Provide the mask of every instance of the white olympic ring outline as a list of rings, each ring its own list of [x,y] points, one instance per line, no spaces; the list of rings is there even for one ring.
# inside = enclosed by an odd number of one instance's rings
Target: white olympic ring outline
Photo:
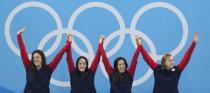
[[[9,46],[12,50],[14,52],[18,55],[20,56],[19,53],[20,55],[19,51],[20,52],[18,48],[16,48],[14,43],[13,43],[11,38],[10,35],[10,27],[12,20],[15,16],[17,13],[26,8],[31,7],[36,7],[41,8],[47,11],[52,15],[55,20],[57,27],[58,31],[60,29],[62,29],[62,23],[60,18],[56,12],[55,13],[54,9],[47,5],[39,2],[28,2],[24,3],[16,7],[9,15],[6,21],[5,26],[5,33],[6,41],[8,42]],[[51,47],[55,49],[54,50],[50,48],[46,53],[45,51],[46,56],[47,56],[53,52],[57,47],[54,46],[58,45],[62,38],[62,34],[59,35],[59,33],[57,39],[56,37],[56,41],[52,46],[54,47]]]
[[[16,55],[20,56],[19,50],[14,44],[12,41],[10,34],[10,26],[13,19],[17,13],[26,8],[32,7],[36,7],[41,8],[45,10],[51,14],[55,20],[57,27],[57,29],[47,34],[41,41],[38,46],[39,47],[37,48],[42,50],[49,39],[56,35],[57,35],[56,41],[54,43],[51,48],[50,48],[45,52],[44,52],[46,56],[48,56],[52,54],[56,49],[60,43],[62,36],[62,34],[72,34],[77,37],[81,39],[85,44],[88,50],[88,53],[86,53],[79,48],[76,43],[72,43],[73,50],[74,48],[78,54],[86,56],[92,63],[92,59],[94,56],[94,52],[92,47],[88,39],[81,33],[73,29],[73,24],[79,14],[88,9],[93,7],[102,8],[110,11],[117,19],[120,25],[120,29],[111,33],[107,38],[105,42],[104,43],[104,47],[106,48],[110,41],[119,35],[120,37],[115,47],[111,49],[111,50],[107,52],[107,56],[110,57],[116,53],[120,48],[122,45],[124,41],[125,37],[126,34],[130,34],[131,39],[134,46],[135,48],[136,46],[135,35],[140,34],[142,35],[142,39],[146,41],[146,42],[149,46],[151,50],[151,54],[152,58],[156,61],[161,59],[162,55],[157,55],[155,46],[154,45],[152,41],[149,37],[139,30],[136,29],[136,26],[137,22],[144,13],[145,12],[151,9],[158,8],[164,8],[169,10],[176,14],[180,20],[182,24],[183,28],[183,32],[182,39],[178,46],[171,52],[170,53],[174,56],[178,54],[183,48],[187,40],[188,34],[188,25],[184,15],[183,15],[181,11],[174,6],[170,4],[163,2],[153,2],[146,5],[139,9],[135,15],[134,16],[132,21],[131,22],[131,27],[126,29],[124,21],[122,17],[118,11],[112,6],[108,4],[100,2],[92,2],[85,4],[81,6],[74,12],[69,20],[67,29],[62,28],[62,23],[59,16],[58,15],[54,9],[49,6],[45,4],[40,2],[36,2],[32,1],[33,2],[27,2],[20,5],[15,8],[9,15],[6,21],[5,26],[5,34],[6,40],[10,48]],[[134,86],[140,85],[141,84],[145,82],[153,73],[153,71],[149,68],[147,72],[140,78],[136,80],[134,80],[133,85]],[[53,78],[51,78],[51,83],[58,86],[63,87],[69,87],[70,85],[70,81],[60,81]],[[108,76],[102,63],[100,61],[100,66],[103,73],[108,80]]]

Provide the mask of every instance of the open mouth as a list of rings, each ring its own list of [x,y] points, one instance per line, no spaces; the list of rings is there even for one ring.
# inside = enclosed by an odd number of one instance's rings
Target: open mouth
[[[39,63],[39,61],[37,60],[35,60],[34,63]]]
[[[82,70],[85,70],[85,68],[82,68]]]
[[[79,69],[83,70],[86,68],[83,67]]]

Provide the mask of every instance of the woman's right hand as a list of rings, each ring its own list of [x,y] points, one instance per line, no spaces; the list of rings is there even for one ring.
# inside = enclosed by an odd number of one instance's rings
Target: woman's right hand
[[[72,34],[68,34],[67,36],[68,42],[72,42]]]
[[[26,27],[25,27],[21,29],[17,32],[17,35],[21,34],[23,32],[27,31]]]
[[[139,35],[136,37],[136,41],[138,45],[141,45],[142,43],[142,37],[143,36]]]
[[[99,37],[99,44],[103,44],[104,42],[105,37],[102,35]]]
[[[197,43],[199,39],[199,33],[197,32],[195,32],[193,39],[194,42]]]

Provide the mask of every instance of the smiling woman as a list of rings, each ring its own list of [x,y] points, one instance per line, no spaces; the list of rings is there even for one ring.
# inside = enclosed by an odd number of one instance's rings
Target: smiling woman
[[[79,57],[76,62],[76,69],[74,66],[74,62],[71,51],[71,48],[68,48],[67,51],[67,60],[69,71],[71,82],[71,93],[97,93],[95,87],[94,83],[95,73],[100,60],[100,55],[101,55],[100,51],[99,51],[102,46],[103,43],[102,40],[104,38],[100,37],[99,42],[99,43],[95,58],[94,58],[90,68],[88,68],[88,61],[86,57],[82,56]],[[71,37],[70,38],[71,40]]]
[[[51,64],[46,65],[46,61],[45,54],[40,50],[35,50],[32,54],[32,58],[30,63],[30,61],[27,54],[25,46],[22,39],[21,33],[27,30],[24,28],[19,31],[18,31],[17,35],[18,43],[20,48],[20,52],[23,63],[25,67],[26,73],[26,85],[24,91],[24,93],[50,93],[49,86],[49,84],[52,73],[55,69],[57,65],[62,57],[62,56],[70,45],[70,42],[67,42],[66,44],[54,58],[50,63]]]
[[[0,0],[0,74],[0,93],[7,93],[11,91],[13,93],[22,93],[26,90],[36,86],[37,90],[41,90],[42,84],[46,83],[47,89],[49,84],[49,89],[51,93],[68,93],[77,89],[76,93],[83,91],[95,89],[97,93],[110,93],[110,90],[120,90],[121,93],[129,91],[133,93],[153,93],[153,89],[157,90],[163,87],[170,89],[170,85],[178,84],[178,89],[180,93],[210,93],[210,74],[208,74],[210,70],[210,55],[209,51],[210,43],[210,26],[210,10],[210,0],[121,0],[34,0]],[[70,71],[66,60],[66,52],[63,57],[60,61],[55,69],[51,75],[54,65],[50,65],[54,57],[66,43],[66,34],[71,33],[74,38],[71,43],[72,55],[75,58],[73,70],[70,61]],[[142,57],[143,49],[141,48],[134,76],[133,73],[131,61],[134,53],[137,48],[135,35],[142,34],[142,45],[156,63],[151,63],[147,64]],[[106,62],[102,62],[97,65],[93,65],[93,60],[97,53],[98,45],[98,37],[102,34],[107,36],[103,45],[104,51],[110,61]],[[196,45],[189,62],[183,61],[181,59],[188,59],[188,57],[183,57],[185,52],[190,46],[195,31],[198,31],[201,37]],[[29,30],[21,34],[28,53],[24,53],[24,49],[19,46],[16,37],[16,33],[22,26],[26,26]],[[159,83],[159,81],[167,82],[169,75],[176,73],[181,70],[181,75],[178,81],[172,80],[168,84]],[[44,62],[43,53],[46,58],[46,63]],[[112,69],[106,64],[110,62]],[[100,47],[99,53],[103,54]],[[161,59],[165,54],[165,59]],[[102,61],[106,61],[104,57]],[[124,82],[129,82],[124,84]]]
[[[180,63],[176,66],[174,66],[174,62],[173,57],[171,54],[167,53],[162,57],[162,60],[161,65],[158,64],[154,61],[143,47],[141,44],[141,52],[143,56],[144,59],[149,66],[153,69],[154,73],[155,82],[153,90],[153,93],[179,93],[178,87],[179,81],[179,77],[180,79],[181,74],[188,63],[190,59],[199,37],[198,34],[198,32],[197,31],[194,35],[193,40],[190,47],[189,48],[182,59]]]
[[[107,56],[103,47],[100,48],[100,49],[102,56],[104,65],[107,73],[109,77],[111,87],[110,89],[110,93],[132,93],[131,89],[132,87],[134,75],[137,63],[138,56],[140,52],[140,46],[139,46],[141,42],[140,41],[140,37],[137,37],[136,39],[138,47],[137,48],[134,54],[131,64],[131,65],[127,70],[128,65],[126,60],[124,59],[126,58],[120,57],[116,58],[114,62],[114,67],[113,69],[107,57]]]

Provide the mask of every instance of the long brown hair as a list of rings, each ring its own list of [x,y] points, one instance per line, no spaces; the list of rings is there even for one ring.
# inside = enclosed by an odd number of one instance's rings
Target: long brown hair
[[[44,52],[40,50],[35,50],[34,52],[33,50],[31,61],[29,66],[29,70],[32,76],[32,78],[35,78],[33,79],[37,78],[36,75],[38,70],[37,69],[35,65],[33,59],[34,61],[33,57],[35,53],[37,53],[41,55],[42,62],[42,66],[41,69],[45,68],[44,69],[47,67],[46,62],[46,58]]]
[[[117,57],[114,61],[114,74],[116,75],[115,79],[118,81],[122,80],[123,79],[125,75],[124,76],[125,73],[124,73],[120,74],[118,68],[118,64],[120,60],[123,60],[125,64],[126,68],[125,72],[127,71],[128,64],[125,58],[123,57]]]
[[[125,58],[123,57],[117,57],[114,62],[114,71],[119,73],[118,68],[118,64],[120,60],[123,60],[125,64],[126,68],[127,71],[128,64]]]
[[[80,59],[84,59],[86,63],[86,67],[84,72],[87,72],[89,70],[88,67],[88,59],[84,56],[79,56],[81,57],[77,58],[76,65],[76,71],[79,72],[80,72],[78,66],[79,61]]]

